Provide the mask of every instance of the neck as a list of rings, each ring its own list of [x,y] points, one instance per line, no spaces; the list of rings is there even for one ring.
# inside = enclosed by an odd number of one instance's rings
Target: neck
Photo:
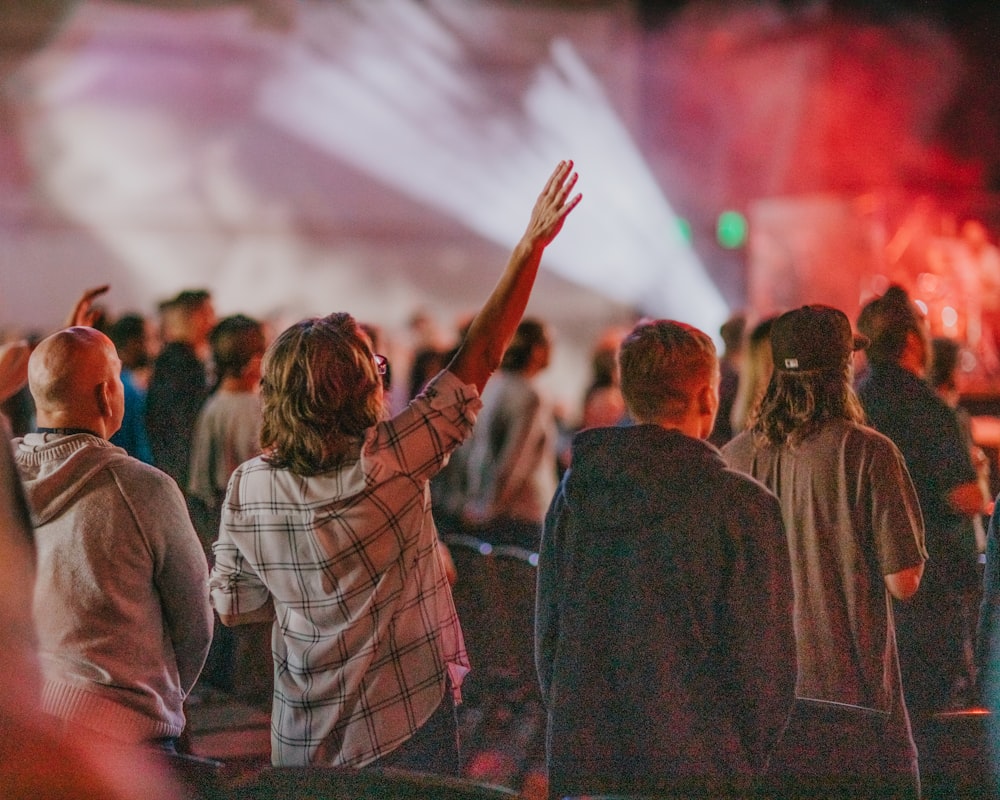
[[[238,376],[227,376],[220,381],[219,389],[223,391],[235,393],[246,393],[255,391],[260,382],[255,379],[249,379]]]
[[[103,438],[95,431],[87,428],[77,427],[45,427],[39,426],[36,432],[44,434],[68,435],[81,434],[87,434]]]
[[[68,435],[76,433],[87,433],[107,440],[111,434],[107,431],[107,426],[103,419],[79,419],[57,416],[47,416],[40,413],[37,418],[36,431],[40,433],[51,433],[63,435]]]
[[[666,430],[675,430],[691,438],[702,439],[706,438],[711,431],[712,423],[705,415],[691,412],[679,418],[657,420],[652,423]]]

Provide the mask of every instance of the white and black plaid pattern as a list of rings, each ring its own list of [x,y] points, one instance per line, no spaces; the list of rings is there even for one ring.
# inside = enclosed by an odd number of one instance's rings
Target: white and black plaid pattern
[[[272,639],[275,667],[275,686],[272,717],[272,762],[277,765],[362,766],[393,750],[413,735],[439,704],[447,685],[447,675],[460,676],[469,668],[463,637],[438,550],[438,539],[430,508],[429,480],[446,462],[448,454],[469,436],[481,403],[475,389],[444,371],[398,415],[368,431],[359,459],[331,473],[306,478],[270,466],[259,457],[242,464],[232,476],[227,493],[211,579],[212,604],[222,615],[255,611],[272,596],[279,626]]]

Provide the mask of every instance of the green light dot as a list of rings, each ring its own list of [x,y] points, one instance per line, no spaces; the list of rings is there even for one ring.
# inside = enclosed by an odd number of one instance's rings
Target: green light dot
[[[745,244],[747,236],[748,226],[746,218],[740,213],[736,211],[725,211],[719,215],[716,232],[718,243],[723,247],[729,249],[737,248]]]
[[[690,222],[686,219],[682,217],[677,217],[676,222],[677,228],[683,240],[690,244],[692,241],[692,230]]]

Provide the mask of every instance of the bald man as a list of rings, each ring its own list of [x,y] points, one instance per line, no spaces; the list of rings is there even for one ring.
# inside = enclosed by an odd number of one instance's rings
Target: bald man
[[[207,564],[178,487],[167,475],[133,458],[107,441],[121,425],[124,407],[119,358],[110,339],[90,327],[70,327],[54,334],[39,343],[28,363],[28,381],[37,409],[38,431],[15,441],[15,458],[24,483],[36,531],[38,567],[33,607],[43,673],[42,709],[62,720],[67,734],[96,733],[122,742],[155,744],[169,750],[184,728],[183,702],[202,669],[211,639],[212,617],[207,590]]]

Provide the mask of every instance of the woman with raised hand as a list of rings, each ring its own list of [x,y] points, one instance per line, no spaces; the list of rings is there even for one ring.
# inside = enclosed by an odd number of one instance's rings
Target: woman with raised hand
[[[458,775],[455,711],[462,679],[469,666],[430,508],[429,479],[444,466],[450,453],[470,436],[484,385],[498,365],[523,314],[544,251],[581,197],[572,194],[577,178],[570,160],[557,165],[534,205],[528,225],[499,280],[447,368],[398,414],[385,420],[382,379],[386,364],[354,318],[344,312],[299,322],[281,333],[266,352],[262,367],[263,455],[241,465],[232,476],[224,504],[211,581],[213,603],[226,625],[276,618],[272,643],[275,671],[272,723],[272,762],[276,765],[391,766]]]

